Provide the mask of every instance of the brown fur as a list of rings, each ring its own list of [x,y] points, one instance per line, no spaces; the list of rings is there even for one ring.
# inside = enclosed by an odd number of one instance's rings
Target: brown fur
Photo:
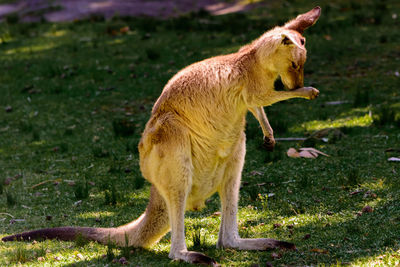
[[[59,236],[54,235],[54,230],[44,229],[3,238],[6,241],[23,238],[36,237],[40,233],[45,237],[73,238],[78,232],[90,239],[104,243],[113,242],[119,245],[147,247],[158,241],[164,234],[171,230],[171,243],[170,258],[195,263],[215,264],[215,261],[200,253],[187,251],[184,233],[184,212],[189,209],[197,210],[203,207],[206,199],[216,192],[220,194],[222,211],[220,232],[217,246],[225,248],[260,250],[279,247],[294,248],[293,244],[266,238],[256,239],[241,239],[238,234],[236,218],[241,174],[245,153],[245,116],[249,109],[259,121],[262,127],[264,135],[274,144],[272,129],[262,107],[284,100],[297,97],[311,99],[318,95],[318,89],[303,86],[303,69],[306,58],[305,39],[299,32],[316,22],[320,14],[320,8],[315,8],[309,12],[299,16],[282,27],[277,27],[267,32],[250,44],[243,47],[236,53],[211,58],[188,66],[175,75],[167,84],[153,108],[151,117],[146,126],[139,144],[140,160],[140,168],[144,177],[152,183],[150,201],[145,213],[136,220],[126,225],[115,228],[63,228]],[[280,76],[288,91],[274,91],[274,82]]]

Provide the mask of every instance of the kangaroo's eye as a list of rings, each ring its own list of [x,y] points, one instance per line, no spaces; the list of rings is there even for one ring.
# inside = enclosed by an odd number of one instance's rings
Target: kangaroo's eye
[[[294,62],[290,62],[292,63],[292,68],[297,70],[298,68],[298,67]]]

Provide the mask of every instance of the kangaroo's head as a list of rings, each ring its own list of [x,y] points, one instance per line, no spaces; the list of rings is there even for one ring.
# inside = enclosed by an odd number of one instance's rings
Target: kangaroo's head
[[[321,7],[315,7],[315,8],[306,13],[300,15],[296,18],[288,22],[283,27],[277,27],[267,32],[255,41],[253,45],[257,52],[258,58],[262,65],[271,72],[275,74],[275,77],[280,76],[282,81],[286,88],[290,90],[303,87],[304,67],[307,52],[305,46],[306,41],[302,34],[305,29],[313,25],[317,20],[321,13]]]

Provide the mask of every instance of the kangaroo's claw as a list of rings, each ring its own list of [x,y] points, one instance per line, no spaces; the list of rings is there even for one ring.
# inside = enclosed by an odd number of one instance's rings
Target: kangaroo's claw
[[[273,151],[276,143],[274,137],[270,138],[266,136],[264,136],[263,139],[264,143],[263,141],[263,147],[268,151]]]

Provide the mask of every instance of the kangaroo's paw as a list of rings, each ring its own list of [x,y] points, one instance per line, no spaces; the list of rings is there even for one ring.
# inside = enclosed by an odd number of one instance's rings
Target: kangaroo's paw
[[[305,98],[311,100],[315,99],[319,94],[319,90],[315,89],[317,88],[309,87],[301,87],[303,88],[299,88],[291,91],[299,97]]]
[[[312,100],[318,97],[319,93],[319,90],[315,89],[317,88],[309,87],[305,87],[306,90],[308,94],[307,97],[310,100]]]
[[[202,265],[209,266],[220,266],[215,260],[201,253],[192,251],[182,251],[169,256],[172,258],[176,260],[182,260],[189,263]]]
[[[270,137],[264,136],[263,141],[263,147],[268,151],[273,151],[275,146],[276,142],[274,138],[275,137]]]

